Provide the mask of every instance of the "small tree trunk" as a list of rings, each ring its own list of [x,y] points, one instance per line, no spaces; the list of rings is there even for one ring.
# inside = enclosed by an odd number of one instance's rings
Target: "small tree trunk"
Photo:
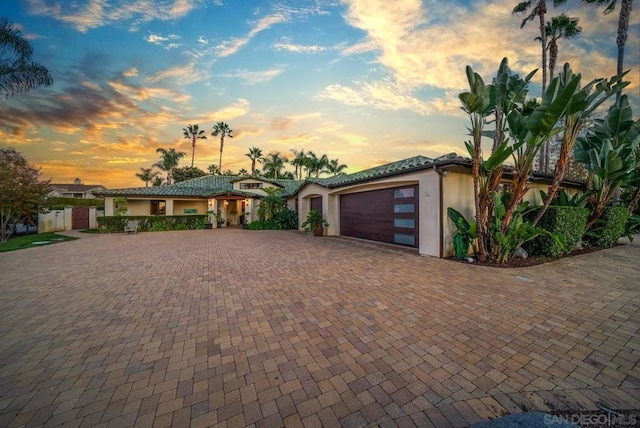
[[[622,0],[620,14],[618,24],[618,31],[616,43],[618,48],[617,63],[617,74],[619,78],[621,77],[623,72],[624,54],[625,45],[627,40],[629,20],[632,9],[632,4],[633,0]],[[621,91],[616,94],[616,101],[618,101],[621,95]]]
[[[628,207],[629,213],[629,215],[633,215],[633,213],[637,207],[640,202],[640,185],[638,185],[630,202]]]

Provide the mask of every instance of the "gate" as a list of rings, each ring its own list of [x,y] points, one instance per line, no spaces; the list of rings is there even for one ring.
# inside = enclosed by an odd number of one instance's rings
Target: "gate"
[[[79,206],[77,207],[73,207],[72,212],[72,229],[89,229],[89,207],[83,207]]]

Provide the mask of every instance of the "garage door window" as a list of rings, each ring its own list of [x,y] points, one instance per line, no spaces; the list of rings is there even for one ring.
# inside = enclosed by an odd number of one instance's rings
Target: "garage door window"
[[[404,245],[415,246],[415,235],[399,234],[395,233],[397,234],[394,234],[394,243]]]
[[[415,211],[415,204],[394,204],[394,213],[414,213]]]
[[[394,189],[394,197],[395,199],[402,198],[413,198],[415,193],[415,189],[413,187],[409,188]]]
[[[415,220],[413,219],[409,219],[395,218],[394,221],[394,227],[399,228],[407,228],[414,229],[415,227]]]

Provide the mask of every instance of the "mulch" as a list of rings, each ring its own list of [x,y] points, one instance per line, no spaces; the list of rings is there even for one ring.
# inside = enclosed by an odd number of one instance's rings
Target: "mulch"
[[[525,259],[517,258],[513,258],[507,263],[501,264],[490,262],[480,262],[479,260],[475,260],[471,263],[465,260],[459,260],[454,257],[445,258],[447,260],[460,263],[499,268],[520,268],[533,266],[556,261],[562,259],[600,251],[608,248],[609,247],[589,246],[584,246],[583,248],[577,249],[567,255],[564,255],[558,258],[552,257],[528,257]]]

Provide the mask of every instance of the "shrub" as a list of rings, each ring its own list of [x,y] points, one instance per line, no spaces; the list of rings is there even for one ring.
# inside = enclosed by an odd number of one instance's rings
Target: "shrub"
[[[276,226],[274,222],[270,221],[260,220],[256,220],[248,224],[248,229],[251,230],[275,230]]]
[[[587,233],[586,236],[590,243],[597,246],[608,247],[614,246],[617,242],[625,233],[625,227],[629,214],[627,207],[621,206],[610,206],[604,208],[603,214]]]
[[[541,219],[537,226],[549,232],[558,236],[566,245],[566,252],[569,253],[574,250],[576,246],[586,232],[586,227],[589,211],[587,208],[575,206],[557,206],[551,205]],[[530,254],[536,256],[546,256],[559,257],[562,251],[557,241],[552,236],[539,236],[528,242],[525,247]],[[526,215],[532,219],[536,216],[539,208]]]
[[[125,225],[131,220],[138,220],[138,231],[154,231],[177,230],[187,230],[204,229],[204,225],[207,215],[174,215],[172,216],[103,216],[97,218],[98,228],[103,232],[111,233],[118,232],[122,232]]]
[[[282,230],[287,229],[298,229],[298,215],[297,211],[290,209],[286,208],[281,211],[275,214],[274,218],[274,222],[277,228]]]
[[[104,208],[104,200],[99,198],[76,198],[54,197],[48,197],[45,203],[46,207],[52,210],[60,209],[64,209],[65,206],[95,206],[99,208]]]

